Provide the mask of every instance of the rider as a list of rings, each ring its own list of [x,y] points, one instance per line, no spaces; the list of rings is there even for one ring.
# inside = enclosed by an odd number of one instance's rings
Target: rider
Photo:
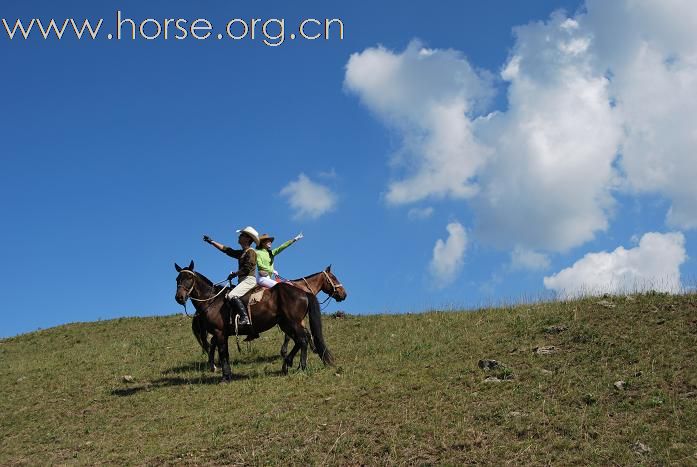
[[[252,242],[259,243],[258,232],[250,226],[248,226],[240,230],[236,230],[239,234],[238,242],[242,248],[241,250],[234,249],[212,240],[209,236],[204,235],[203,240],[212,245],[229,256],[238,259],[238,271],[229,273],[228,280],[237,277],[238,283],[226,296],[239,316],[239,325],[246,325],[250,324],[247,314],[246,307],[240,298],[256,286],[255,272],[257,265],[257,257],[256,250],[251,247]]]
[[[301,233],[292,239],[287,241],[278,247],[272,249],[272,244],[275,238],[263,233],[259,238],[258,246],[256,250],[258,273],[257,283],[266,288],[272,287],[277,283],[274,279],[276,272],[274,269],[274,257],[291,245],[303,238],[303,234]]]

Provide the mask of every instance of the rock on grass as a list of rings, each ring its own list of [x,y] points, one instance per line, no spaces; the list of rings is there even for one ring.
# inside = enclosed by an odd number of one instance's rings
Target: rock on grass
[[[548,334],[558,334],[567,330],[568,328],[566,325],[562,324],[556,324],[549,326],[545,327],[544,332]]]
[[[632,445],[632,449],[635,453],[639,455],[643,455],[647,454],[651,452],[651,449],[646,445],[638,441]]]
[[[554,353],[558,351],[558,349],[554,346],[543,346],[539,347],[535,347],[532,351],[538,355],[545,355]]]
[[[496,369],[501,368],[502,365],[497,361],[492,359],[481,359],[478,363],[479,368],[483,370],[492,370]]]

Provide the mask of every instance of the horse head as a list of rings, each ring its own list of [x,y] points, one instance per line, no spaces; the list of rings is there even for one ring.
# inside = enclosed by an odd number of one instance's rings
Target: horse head
[[[175,262],[175,270],[179,273],[176,279],[177,287],[175,295],[175,299],[180,305],[184,305],[193,290],[195,286],[195,279],[196,277],[194,273],[194,261],[192,260],[189,266],[182,268]]]
[[[341,282],[331,271],[331,265],[329,265],[322,273],[324,277],[321,290],[333,298],[338,302],[345,300],[347,296],[347,292]]]

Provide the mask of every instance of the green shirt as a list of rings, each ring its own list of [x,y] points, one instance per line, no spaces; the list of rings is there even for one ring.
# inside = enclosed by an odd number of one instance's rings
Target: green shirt
[[[261,275],[273,276],[274,272],[273,261],[272,263],[271,256],[268,250],[264,249],[256,249],[257,257],[257,266],[259,271]],[[291,239],[278,247],[271,250],[274,257],[295,242]]]

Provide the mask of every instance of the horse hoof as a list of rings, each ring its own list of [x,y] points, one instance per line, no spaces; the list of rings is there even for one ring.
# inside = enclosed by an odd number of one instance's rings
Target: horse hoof
[[[286,364],[284,363],[282,367],[282,374],[287,375],[288,375],[288,368]]]

